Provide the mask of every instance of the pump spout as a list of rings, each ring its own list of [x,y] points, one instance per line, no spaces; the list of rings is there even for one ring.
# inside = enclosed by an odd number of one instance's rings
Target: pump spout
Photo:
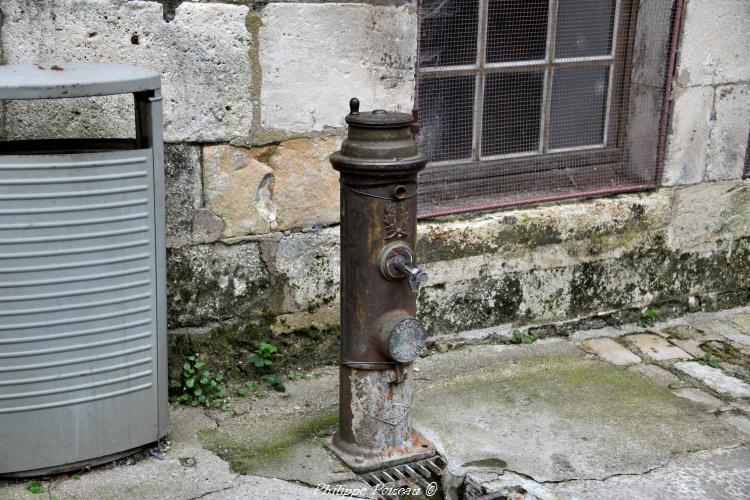
[[[422,287],[428,282],[428,275],[417,265],[402,256],[399,256],[394,258],[393,268],[399,272],[408,279],[410,288],[413,293],[418,293]]]

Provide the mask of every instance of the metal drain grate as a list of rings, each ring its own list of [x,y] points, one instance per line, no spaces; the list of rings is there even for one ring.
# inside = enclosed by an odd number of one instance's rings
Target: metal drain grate
[[[442,456],[436,456],[430,458],[410,463],[402,464],[376,471],[363,474],[358,476],[373,488],[379,500],[395,500],[401,498],[425,498],[438,499],[442,498],[441,489],[441,477],[448,463]],[[410,488],[411,493],[405,495],[396,493],[401,489]],[[422,496],[415,494],[416,486],[423,492]]]

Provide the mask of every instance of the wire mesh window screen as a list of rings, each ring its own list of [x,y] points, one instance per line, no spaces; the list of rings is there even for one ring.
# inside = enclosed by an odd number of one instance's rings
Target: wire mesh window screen
[[[649,148],[642,150],[639,168],[627,168],[639,145],[626,145],[626,129],[637,0],[421,0],[419,10],[419,55],[417,89],[420,146],[431,160],[421,177],[420,216],[457,212],[492,205],[511,205],[608,191],[642,189],[655,182],[656,153]],[[669,22],[671,2],[663,0],[659,6],[653,10]],[[660,120],[657,112],[650,118]]]

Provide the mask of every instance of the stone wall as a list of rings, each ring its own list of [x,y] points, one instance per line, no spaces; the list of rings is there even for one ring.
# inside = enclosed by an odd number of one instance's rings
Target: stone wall
[[[750,3],[743,0],[687,0],[685,8],[678,63],[673,90],[673,105],[663,182],[667,185],[693,184],[698,182],[738,179],[742,174],[748,140],[748,124],[750,120],[750,54],[750,34],[746,28],[746,22],[750,15]]]
[[[145,0],[1,0],[0,55],[5,63],[119,62],[148,65],[162,72],[165,115],[169,297],[169,320],[175,357],[191,349],[209,350],[230,371],[263,338],[274,336],[289,364],[308,365],[335,360],[338,316],[338,176],[330,167],[326,157],[340,146],[349,97],[357,95],[365,107],[386,106],[393,110],[412,110],[416,48],[416,16],[414,2],[379,0],[351,3]],[[643,306],[656,303],[666,314],[747,303],[750,286],[750,183],[740,180],[748,134],[750,65],[750,36],[745,28],[750,6],[745,0],[687,0],[674,93],[663,188],[651,192],[422,221],[417,253],[432,278],[419,297],[419,310],[432,335],[474,338],[507,333],[514,325],[535,324],[545,334],[565,334],[571,322],[616,323],[637,318]],[[124,98],[46,102],[8,102],[3,109],[0,131],[6,138],[131,136],[132,105]]]

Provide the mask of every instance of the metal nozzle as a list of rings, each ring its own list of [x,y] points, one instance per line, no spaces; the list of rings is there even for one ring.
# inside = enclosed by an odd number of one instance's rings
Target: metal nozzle
[[[407,277],[409,281],[410,288],[413,293],[418,293],[423,285],[425,285],[428,281],[428,275],[419,267],[402,256],[394,258],[393,267]]]

